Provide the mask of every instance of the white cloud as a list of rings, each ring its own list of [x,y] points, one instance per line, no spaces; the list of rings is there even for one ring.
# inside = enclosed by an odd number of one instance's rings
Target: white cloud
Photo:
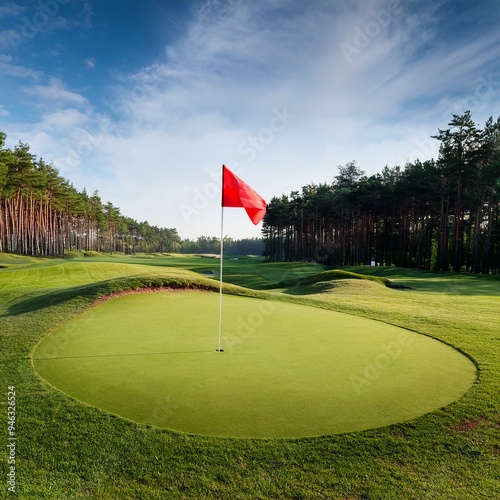
[[[68,131],[76,127],[80,127],[89,123],[89,116],[82,113],[79,110],[71,108],[67,108],[63,110],[59,110],[43,115],[41,125],[45,128],[56,129],[59,131]]]
[[[23,87],[22,89],[25,93],[47,101],[51,101],[51,103],[62,104],[84,105],[88,104],[88,99],[77,93],[67,90],[60,79],[52,77],[49,82],[49,85],[38,85],[31,87]]]
[[[43,76],[43,72],[26,67],[22,65],[13,64],[13,58],[10,56],[4,54],[0,54],[0,75],[22,79],[31,79],[29,80],[37,81]]]
[[[12,29],[7,29],[9,30],[4,30],[0,31],[0,49],[5,50],[9,50],[9,51],[14,49],[18,46],[19,42],[19,36],[16,30]]]
[[[86,59],[84,62],[87,69],[94,69],[96,65],[96,59],[93,57]]]
[[[10,1],[6,1],[3,3],[5,4],[0,6],[0,19],[3,18],[17,16],[21,15],[24,12],[25,8],[23,6],[9,2]]]

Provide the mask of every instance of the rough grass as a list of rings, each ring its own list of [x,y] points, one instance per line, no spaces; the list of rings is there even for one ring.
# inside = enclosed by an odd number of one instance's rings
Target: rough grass
[[[213,287],[217,281],[181,270],[219,267],[212,259],[164,257],[154,259],[115,257],[63,260],[19,259],[1,255],[0,264],[10,266],[0,270],[0,359],[2,387],[15,385],[17,398],[17,497],[32,499],[69,498],[73,499],[256,498],[415,499],[464,499],[495,498],[500,490],[500,476],[498,436],[500,431],[500,298],[497,281],[486,277],[465,277],[453,274],[436,276],[396,269],[356,269],[361,274],[371,273],[410,284],[413,290],[399,291],[361,280],[345,282],[320,293],[303,295],[244,290],[250,296],[276,295],[281,300],[303,303],[386,321],[438,338],[469,354],[480,370],[479,380],[465,396],[453,404],[411,422],[363,432],[294,440],[246,440],[198,437],[131,423],[77,402],[56,391],[35,374],[29,356],[38,341],[57,326],[84,312],[102,293],[115,293],[124,287],[155,286],[174,282]],[[313,265],[260,264],[253,260],[228,262],[227,279],[241,286],[247,281],[260,289],[291,277],[302,277],[325,270]],[[6,422],[6,405],[1,405],[1,420]],[[2,460],[5,464],[6,447],[2,447]],[[227,291],[242,292],[228,285]],[[7,496],[4,483],[0,495]]]

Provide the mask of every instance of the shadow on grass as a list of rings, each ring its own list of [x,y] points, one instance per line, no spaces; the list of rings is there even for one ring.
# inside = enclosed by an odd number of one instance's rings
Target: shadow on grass
[[[310,295],[330,292],[339,286],[337,282],[333,281],[331,282],[320,282],[312,284],[301,286],[298,284],[287,289],[283,292],[289,295]]]
[[[391,267],[352,266],[341,268],[352,272],[356,271],[368,275],[389,278],[393,285],[401,285],[410,287],[417,292],[436,293],[442,293],[450,295],[467,296],[500,296],[500,277],[496,275],[484,275],[468,273],[442,272]]]
[[[10,306],[6,311],[3,316],[15,316],[44,309],[50,307],[78,298],[88,301],[94,300],[106,293],[106,283],[100,282],[91,284],[61,289],[42,294],[38,293],[25,295],[22,299]]]
[[[201,350],[181,351],[159,352],[132,353],[108,354],[79,355],[69,356],[41,357],[37,357],[35,361],[48,361],[66,359],[87,359],[104,358],[127,357],[139,357],[176,355],[183,354],[204,354],[216,352],[215,348],[210,350]]]
[[[80,299],[86,303],[90,304],[101,297],[121,292],[131,292],[146,288],[159,290],[163,288],[208,290],[213,291],[217,289],[217,283],[207,279],[190,279],[175,277],[152,277],[136,276],[131,277],[111,279],[94,283],[56,290],[41,294],[40,293],[25,295],[22,299],[8,307],[2,317],[14,316],[37,311],[61,304],[73,300]]]
[[[303,277],[286,279],[280,282],[265,286],[263,289],[285,289],[285,293],[295,295],[303,295],[314,294],[323,292],[327,292],[337,287],[341,283],[347,281],[371,282],[383,286],[391,286],[390,281],[381,277],[369,276],[342,270],[330,270]]]

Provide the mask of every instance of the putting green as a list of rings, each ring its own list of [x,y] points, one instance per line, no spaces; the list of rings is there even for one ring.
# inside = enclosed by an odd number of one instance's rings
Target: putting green
[[[42,377],[64,393],[102,409],[135,421],[183,432],[220,436],[249,437],[302,437],[363,430],[412,419],[458,400],[476,380],[476,369],[472,361],[449,346],[428,337],[407,331],[384,323],[307,306],[225,295],[221,351],[216,353],[218,324],[218,295],[210,292],[179,291],[126,295],[102,303],[61,327],[42,340],[32,355],[35,368]]]

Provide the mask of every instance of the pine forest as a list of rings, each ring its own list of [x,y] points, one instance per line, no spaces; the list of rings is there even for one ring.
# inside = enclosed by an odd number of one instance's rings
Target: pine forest
[[[6,135],[0,131],[0,252],[5,252],[36,256],[57,256],[73,252],[122,252],[126,253],[145,252],[170,252],[179,250],[181,241],[176,229],[160,228],[150,225],[146,222],[138,222],[121,214],[119,209],[110,202],[103,203],[97,192],[89,196],[85,190],[79,192],[65,179],[59,175],[57,169],[32,155],[27,144],[20,143],[12,150],[4,147]]]
[[[339,172],[332,183],[314,184],[280,197],[274,197],[269,203],[263,226],[265,254],[270,261],[315,261],[333,266],[354,265],[374,265],[411,267],[426,270],[461,271],[498,274],[500,267],[500,118],[495,121],[490,117],[483,129],[478,128],[468,111],[461,115],[454,115],[447,128],[439,131],[433,138],[440,141],[438,160],[408,162],[404,167],[386,167],[376,175],[366,176],[354,161],[338,168]]]
[[[468,112],[454,116],[446,129],[439,129],[433,138],[440,143],[438,159],[410,162],[403,166],[386,167],[379,173],[368,177],[354,161],[339,167],[332,183],[311,184],[287,195],[272,198],[268,205],[262,231],[263,239],[231,240],[227,245],[236,253],[263,253],[267,261],[311,261],[333,266],[372,264],[444,271],[450,270],[497,274],[500,269],[500,117],[495,122],[491,117],[481,129]],[[217,252],[218,238],[200,237],[197,241],[181,240],[176,228],[160,228],[125,216],[111,202],[103,203],[97,191],[90,195],[84,190],[79,193],[54,167],[31,153],[28,145],[21,142],[13,149],[5,147],[6,135],[0,131],[0,251],[35,256],[58,256],[74,252],[121,252],[129,254],[139,252]]]

